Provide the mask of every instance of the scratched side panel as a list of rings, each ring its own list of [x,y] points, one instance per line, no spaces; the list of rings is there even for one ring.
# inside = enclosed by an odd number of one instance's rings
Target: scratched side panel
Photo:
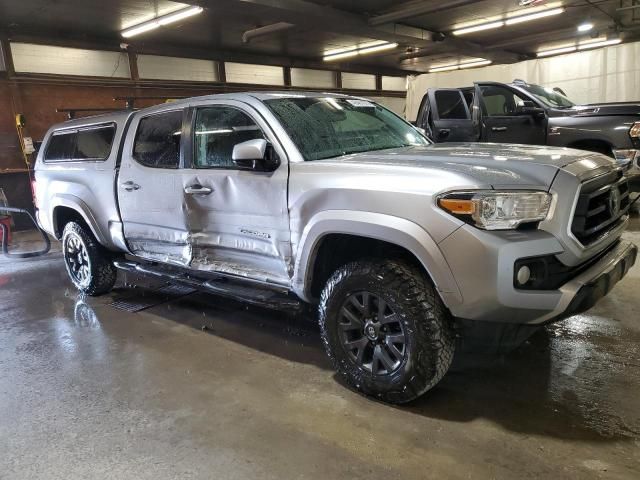
[[[182,178],[183,186],[199,184],[213,189],[213,193],[206,196],[185,196],[185,216],[192,246],[191,269],[222,272],[282,285],[290,285],[291,250],[286,197],[287,166],[282,164],[279,169],[271,173],[221,169],[201,170],[185,170]]]
[[[189,266],[192,254],[190,234],[187,228],[185,214],[186,209],[179,170],[150,168],[141,165],[130,158],[124,158],[118,180],[118,194],[126,239],[130,249],[133,254],[146,259],[182,266]],[[140,187],[136,190],[128,191],[122,187],[123,182],[132,181]]]

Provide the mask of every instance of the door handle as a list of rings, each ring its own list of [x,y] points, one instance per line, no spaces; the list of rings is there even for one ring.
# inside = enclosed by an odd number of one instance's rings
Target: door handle
[[[127,191],[131,191],[140,189],[140,185],[137,184],[132,181],[128,181],[121,184],[122,189],[123,188]]]
[[[450,133],[450,130],[448,129],[441,129],[438,134],[439,137],[444,138],[448,137]]]
[[[506,125],[501,127],[492,127],[492,131],[496,132],[500,132],[508,130],[507,129]]]
[[[212,193],[213,189],[212,188],[203,186],[198,184],[193,184],[195,185],[191,185],[184,188],[184,192],[187,194],[192,195],[208,195]]]

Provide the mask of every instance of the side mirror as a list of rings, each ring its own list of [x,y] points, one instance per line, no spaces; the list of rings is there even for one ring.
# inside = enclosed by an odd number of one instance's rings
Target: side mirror
[[[275,170],[280,164],[276,154],[265,139],[253,139],[235,145],[232,152],[232,161],[239,167],[252,170],[264,172],[270,172]]]

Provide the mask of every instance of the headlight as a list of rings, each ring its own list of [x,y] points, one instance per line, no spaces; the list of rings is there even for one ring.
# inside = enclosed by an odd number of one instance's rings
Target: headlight
[[[640,138],[640,122],[635,122],[632,126],[629,132],[630,137],[635,138]]]
[[[516,229],[520,224],[543,221],[547,216],[551,203],[551,195],[545,192],[535,191],[477,191],[473,192],[452,192],[440,196],[437,201],[439,206],[449,213],[479,228],[490,230]]]

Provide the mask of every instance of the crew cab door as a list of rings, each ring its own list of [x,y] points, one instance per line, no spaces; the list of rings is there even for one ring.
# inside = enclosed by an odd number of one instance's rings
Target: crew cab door
[[[192,268],[220,272],[268,283],[288,286],[290,282],[291,245],[287,201],[288,168],[286,155],[277,138],[266,122],[253,108],[242,102],[228,100],[210,101],[196,101],[191,104],[187,152],[180,185],[184,193],[185,213],[192,244]],[[233,148],[242,142],[264,138],[267,142],[267,154],[279,158],[279,166],[272,171],[263,171],[234,163],[232,156]]]
[[[186,266],[191,262],[191,249],[183,205],[183,193],[180,180],[180,167],[183,155],[183,132],[186,109],[167,105],[159,108],[153,113],[133,117],[123,148],[120,168],[116,180],[116,189],[126,242],[131,253],[146,259]]]
[[[472,118],[470,107],[461,89],[429,89],[423,99],[417,126],[423,128],[434,142],[460,142],[477,140],[478,132]]]
[[[476,96],[479,100],[479,104],[482,115],[481,141],[499,143],[537,144],[542,145],[546,144],[546,116],[543,110],[537,107],[532,101],[505,85],[499,84],[476,84]]]

